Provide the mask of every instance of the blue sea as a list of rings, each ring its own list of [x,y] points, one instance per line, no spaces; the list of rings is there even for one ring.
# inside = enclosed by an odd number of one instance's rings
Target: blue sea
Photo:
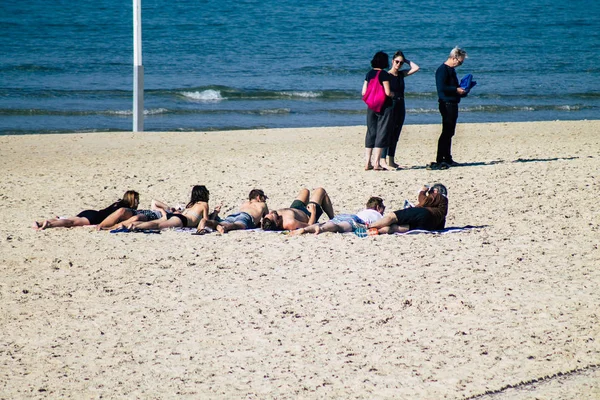
[[[201,0],[142,0],[142,57],[145,73],[145,131],[197,131],[257,128],[365,125],[366,109],[359,93],[373,54],[381,49],[391,54],[400,49],[422,69],[406,80],[407,124],[439,124],[434,73],[455,44],[467,49],[469,57],[457,74],[473,74],[478,84],[461,104],[460,122],[480,122],[600,119],[600,2],[587,0],[457,1],[409,0],[372,2],[361,0],[239,0],[232,2]],[[133,30],[132,1],[96,0],[23,0],[0,1],[0,134],[118,131],[133,130]]]

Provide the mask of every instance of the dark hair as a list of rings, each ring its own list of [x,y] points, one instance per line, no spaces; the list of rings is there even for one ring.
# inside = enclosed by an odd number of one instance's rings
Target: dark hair
[[[199,202],[208,202],[209,200],[209,192],[205,185],[197,185],[192,188],[191,198],[190,202],[186,205],[186,209],[191,207],[195,204]]]
[[[261,225],[262,225],[262,229],[265,231],[276,231],[280,229],[277,227],[277,223],[274,221],[272,219],[263,217]]]
[[[379,68],[383,69],[389,67],[389,59],[388,54],[382,51],[376,53],[371,61],[371,67],[374,68]]]
[[[383,199],[380,197],[370,197],[368,201],[367,200],[366,208],[375,210],[378,206],[379,207],[383,206]]]
[[[139,202],[139,193],[135,191],[131,190],[127,190],[124,195],[122,199],[117,202],[118,206],[121,207],[130,208],[134,209],[138,207],[135,204],[136,201]]]
[[[266,199],[268,198],[265,194],[263,190],[257,189],[253,189],[249,194],[249,200],[251,200],[257,197],[257,196],[262,197],[263,197]]]
[[[405,59],[405,57],[402,51],[398,50],[398,52],[397,50],[392,58],[393,59],[397,58],[398,57],[403,57],[401,58]]]

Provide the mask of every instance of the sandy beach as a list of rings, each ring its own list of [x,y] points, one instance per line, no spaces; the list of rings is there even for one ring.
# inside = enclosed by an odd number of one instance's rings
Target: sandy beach
[[[427,171],[424,164],[433,161],[440,125],[406,125],[402,134],[396,159],[406,169],[392,172],[364,171],[364,126],[190,133],[97,133],[50,135],[0,136],[0,399],[49,398],[351,399],[600,399],[600,202],[600,121],[465,124],[459,122],[453,146],[454,158],[465,165],[444,171]],[[371,194],[383,197],[389,211],[401,208],[405,199],[415,202],[419,187],[432,182],[444,182],[450,194],[447,227],[477,226],[470,231],[440,235],[391,235],[360,238],[352,234],[291,235],[244,231],[198,236],[170,230],[157,234],[99,232],[89,227],[33,231],[31,222],[108,206],[130,188],[141,193],[140,208],[149,208],[152,198],[174,204],[188,202],[192,185],[203,184],[209,188],[211,207],[222,203],[222,216],[236,210],[253,187],[265,190],[270,208],[288,207],[300,188],[325,187],[337,213],[360,211]]]

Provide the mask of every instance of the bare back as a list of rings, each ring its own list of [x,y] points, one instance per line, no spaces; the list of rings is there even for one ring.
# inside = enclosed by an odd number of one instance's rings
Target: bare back
[[[188,219],[188,227],[196,227],[201,219],[208,217],[209,206],[207,202],[197,202],[191,207],[186,209],[181,213]]]

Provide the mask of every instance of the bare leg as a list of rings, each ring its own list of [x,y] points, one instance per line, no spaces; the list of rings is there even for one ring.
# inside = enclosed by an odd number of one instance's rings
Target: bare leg
[[[353,228],[351,224],[347,222],[335,222],[329,221],[321,225],[320,233],[327,232],[339,233],[352,232]]]
[[[332,219],[334,216],[334,212],[331,200],[324,188],[320,187],[315,189],[314,188],[310,201],[311,201],[320,205],[325,213],[328,215],[329,219]]]
[[[151,221],[135,223],[129,228],[132,229],[143,230],[156,229],[160,229],[160,230],[172,228],[182,227],[183,225],[182,221],[179,218],[173,217],[167,220],[162,219]]]
[[[385,160],[385,158],[381,158],[383,148],[374,148],[373,155],[374,160],[375,164],[373,165],[373,169],[376,170],[389,170],[389,168]]]
[[[45,220],[41,225],[37,222],[34,223],[33,228],[37,230],[43,230],[49,228],[66,227],[70,227],[90,225],[90,221],[86,218],[78,217],[69,217],[71,218]]]
[[[388,156],[388,164],[390,168],[399,168],[399,165],[395,163],[395,161],[394,156]]]
[[[232,223],[221,223],[217,224],[216,229],[216,230],[222,234],[226,233],[233,230],[243,230],[247,229],[246,225],[244,223],[240,222],[234,222]]]
[[[122,221],[129,219],[135,215],[133,210],[128,208],[120,208],[114,212],[107,217],[97,226],[96,230],[110,229],[117,224]]]
[[[132,226],[133,225],[137,222],[143,222],[147,221],[147,217],[146,216],[142,214],[138,214],[126,220],[117,223],[111,227],[107,228],[102,228],[105,229],[111,229],[109,230],[115,229]]]
[[[406,232],[411,228],[407,225],[401,225],[393,224],[389,226],[382,228],[379,229],[379,234],[387,234],[400,233],[404,233]]]
[[[301,201],[302,203],[307,204],[309,200],[310,195],[310,191],[308,189],[304,188],[300,190],[296,198],[296,199]]]
[[[366,162],[365,166],[365,170],[369,170],[373,169],[372,163],[371,162],[371,158],[373,150],[373,148],[365,148],[365,162]]]
[[[398,221],[395,214],[392,211],[391,213],[387,213],[383,218],[369,225],[369,228],[375,228],[379,229],[385,227],[387,227],[397,222]]]

